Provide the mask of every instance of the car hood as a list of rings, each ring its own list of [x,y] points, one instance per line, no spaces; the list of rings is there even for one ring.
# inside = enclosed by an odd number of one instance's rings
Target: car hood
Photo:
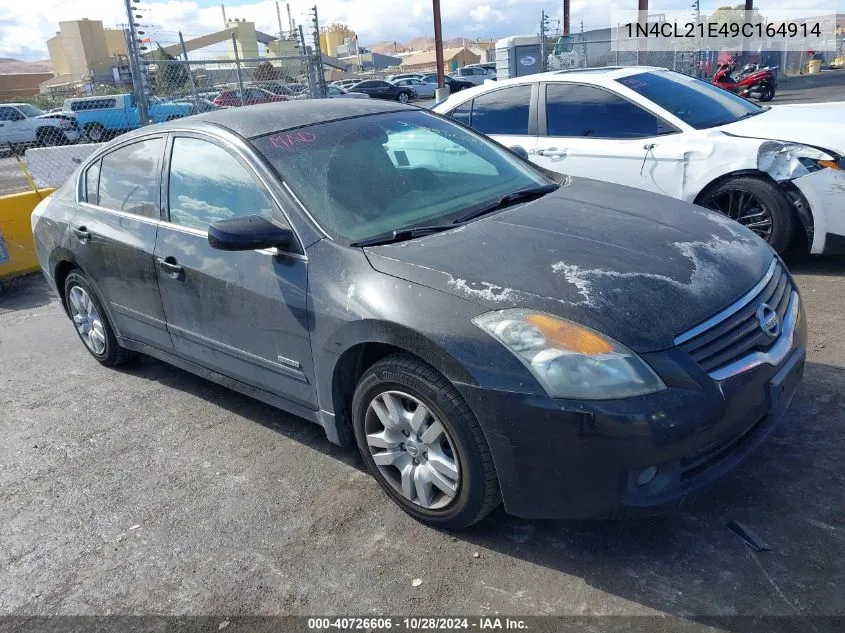
[[[816,106],[800,107],[785,106],[772,106],[770,110],[761,114],[717,128],[732,135],[755,138],[779,140],[812,145],[845,154],[845,128],[842,124],[842,110],[820,104]]]
[[[751,289],[765,273],[774,255],[768,245],[753,233],[725,217],[684,202],[636,189],[585,179],[573,179],[564,187],[539,199],[478,220],[449,231],[394,244],[367,247],[365,251],[372,266],[380,272],[446,292],[477,303],[482,311],[518,307],[545,311],[594,328],[640,353],[671,347],[676,336],[717,313]]]

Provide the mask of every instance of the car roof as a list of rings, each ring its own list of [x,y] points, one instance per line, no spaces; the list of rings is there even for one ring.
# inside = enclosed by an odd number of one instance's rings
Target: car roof
[[[126,138],[130,135],[140,135],[154,131],[165,131],[172,128],[181,129],[193,127],[201,129],[210,124],[226,129],[245,138],[252,138],[275,132],[280,132],[309,125],[358,116],[410,110],[419,110],[418,106],[410,106],[388,101],[356,99],[310,99],[252,105],[243,107],[223,109],[190,116],[170,122],[144,127],[118,138]]]
[[[652,71],[672,72],[664,68],[643,66],[619,67],[602,67],[553,71],[500,80],[491,83],[487,83],[455,93],[438,105],[438,112],[442,106],[461,103],[476,96],[504,86],[530,84],[541,82],[567,82],[605,86],[611,85],[616,80],[620,78]]]

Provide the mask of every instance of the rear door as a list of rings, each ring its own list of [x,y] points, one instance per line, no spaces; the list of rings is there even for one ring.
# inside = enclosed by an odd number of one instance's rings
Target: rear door
[[[307,278],[306,258],[297,244],[287,253],[273,249],[231,252],[212,249],[208,241],[208,225],[215,220],[259,213],[287,227],[289,223],[245,159],[211,137],[187,134],[173,135],[169,149],[165,198],[169,221],[162,223],[155,249],[159,283],[167,324],[177,353],[184,358],[212,370],[310,408],[317,408],[306,304]]]
[[[649,111],[611,91],[597,86],[569,83],[549,83],[541,86],[539,106],[539,138],[533,153],[528,152],[532,161],[551,171],[612,182],[648,190],[678,198],[682,193],[684,151],[681,132]]]
[[[154,136],[124,144],[106,154],[88,167],[83,175],[84,183],[77,214],[71,222],[72,248],[80,267],[88,275],[109,312],[119,336],[149,344],[164,350],[172,350],[159,293],[156,268],[153,255],[160,218],[160,173],[165,143],[165,136]]]

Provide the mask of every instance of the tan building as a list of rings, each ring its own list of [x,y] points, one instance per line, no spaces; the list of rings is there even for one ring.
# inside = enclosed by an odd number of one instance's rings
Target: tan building
[[[449,72],[466,65],[480,62],[480,55],[471,51],[465,47],[458,48],[448,48],[443,50],[443,57],[444,61],[443,68],[444,73]],[[403,58],[400,67],[401,71],[406,72],[411,72],[415,71],[424,72],[436,72],[437,68],[435,51],[433,50],[407,56]]]
[[[322,29],[320,35],[320,46],[322,53],[333,57],[337,55],[337,47],[343,44],[348,40],[353,41],[357,39],[357,34],[347,26],[339,24],[333,24]]]
[[[104,29],[101,21],[83,19],[73,21],[59,22],[59,30],[55,36],[46,41],[54,76],[41,88],[44,93],[48,87],[61,84],[75,85],[88,82],[92,78],[108,78],[116,62],[116,56],[126,56],[127,52],[123,29]]]

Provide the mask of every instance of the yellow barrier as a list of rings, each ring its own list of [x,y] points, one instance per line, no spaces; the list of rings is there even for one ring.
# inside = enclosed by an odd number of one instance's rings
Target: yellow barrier
[[[0,279],[8,278],[32,272],[39,271],[39,266],[32,237],[30,216],[35,207],[41,200],[54,191],[54,189],[43,189],[11,195],[0,196],[0,239],[3,243],[8,256],[8,261],[0,261]]]

